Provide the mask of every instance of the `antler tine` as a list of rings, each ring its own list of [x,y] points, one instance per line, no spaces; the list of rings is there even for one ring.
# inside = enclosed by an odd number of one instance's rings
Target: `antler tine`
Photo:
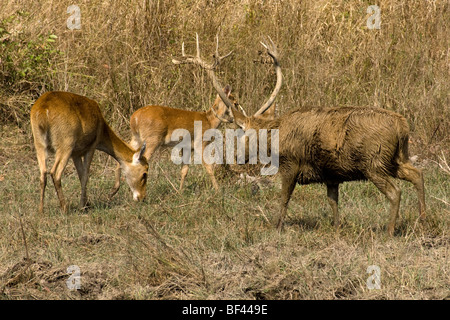
[[[263,44],[264,48],[266,48],[268,51],[268,46],[266,44],[261,41],[260,42],[262,46]]]
[[[222,60],[226,58],[232,54],[233,52],[233,50],[232,50],[227,54],[225,55],[220,57],[220,60]]]
[[[272,39],[268,35],[268,40],[270,41],[270,45],[268,45],[262,42],[260,42],[264,47],[267,51],[268,54],[275,60],[274,63],[278,63],[278,53],[275,45]]]
[[[281,87],[282,83],[282,73],[280,65],[278,59],[278,53],[275,45],[269,35],[268,37],[268,41],[269,39],[270,44],[268,45],[262,42],[261,43],[266,49],[268,54],[272,57],[274,66],[276,71],[277,79],[276,85],[270,97],[269,98],[263,105],[253,116],[257,116],[263,114],[273,103]]]
[[[213,69],[217,67],[217,65],[219,65],[221,61],[229,56],[233,53],[233,50],[232,50],[227,54],[223,56],[220,56],[219,51],[219,33],[217,33],[216,38],[216,48],[214,56],[213,54],[214,60],[214,62],[212,66]]]
[[[219,58],[219,60],[222,60],[226,58],[232,54],[233,52],[233,50],[232,50],[227,54],[223,56],[220,56],[218,51],[219,37],[217,33],[217,40],[216,53]]]
[[[261,45],[263,45],[265,49],[269,50],[270,49],[268,45],[261,41],[260,40]],[[270,37],[271,36],[267,36],[267,39],[265,39],[270,41],[272,46],[274,46],[274,44]],[[267,42],[266,40],[265,42]],[[264,39],[263,40],[264,42]]]
[[[200,55],[200,51],[199,38],[198,33],[196,33],[196,44],[197,52],[195,56],[191,55],[185,55],[184,48],[184,42],[182,45],[182,53],[183,59],[172,59],[173,64],[193,64],[197,65],[206,70],[207,73],[212,82],[214,87],[218,93],[222,100],[228,108],[232,108],[233,104],[228,98],[226,94],[224,93],[220,84],[214,72],[214,70],[220,61],[221,60],[231,55],[232,51],[226,55],[221,58],[218,54],[218,39],[215,40],[217,41],[216,48],[216,56],[214,56],[214,63],[210,64],[202,60]]]
[[[183,61],[173,58],[172,61],[173,64],[180,64],[185,63],[187,62]],[[186,57],[185,53],[185,49],[184,42],[182,42],[182,46],[181,49],[182,53],[182,57],[184,58]]]
[[[276,46],[272,40],[270,36],[268,36],[269,40],[270,40],[271,44],[275,49],[276,51]]]
[[[197,54],[196,56],[199,60],[200,58],[200,53],[199,38],[198,33],[196,33],[196,44]]]
[[[214,61],[211,67],[213,69],[215,69],[220,62],[220,56],[218,51],[219,45],[219,31],[216,35],[216,43],[215,54],[213,54]]]
[[[247,115],[245,111],[241,105],[239,103],[238,105],[239,109],[240,109],[244,116],[248,116]]]
[[[216,38],[216,49],[215,54],[218,59],[220,57],[219,52],[219,33],[217,33]]]

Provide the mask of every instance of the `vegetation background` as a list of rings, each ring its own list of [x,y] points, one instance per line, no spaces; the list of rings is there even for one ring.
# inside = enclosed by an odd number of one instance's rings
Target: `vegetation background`
[[[450,148],[450,3],[446,0],[383,1],[337,0],[266,0],[106,1],[0,0],[0,297],[7,299],[39,298],[87,299],[104,298],[310,299],[359,298],[449,298],[449,218],[450,170],[447,164]],[[199,34],[204,58],[209,60],[214,49],[214,37],[220,31],[220,52],[235,51],[217,71],[224,85],[230,84],[237,99],[248,113],[255,112],[272,91],[275,76],[259,42],[270,36],[278,47],[285,82],[276,101],[279,115],[290,109],[336,106],[375,106],[397,111],[408,119],[411,129],[411,155],[425,172],[429,221],[423,226],[417,223],[417,198],[411,185],[400,182],[403,192],[398,232],[393,239],[386,238],[387,206],[382,195],[371,184],[355,182],[343,185],[340,205],[344,223],[338,233],[334,232],[323,185],[298,187],[291,202],[287,230],[280,235],[266,222],[277,210],[279,187],[276,180],[267,186],[258,183],[238,185],[236,177],[219,167],[223,188],[218,194],[213,192],[200,167],[191,169],[186,190],[178,194],[179,167],[165,161],[154,161],[151,167],[148,202],[135,206],[126,187],[110,202],[105,195],[112,185],[114,163],[105,155],[96,153],[88,190],[92,206],[85,214],[74,209],[79,197],[79,184],[72,165],[66,169],[63,186],[73,208],[67,217],[61,214],[51,184],[48,189],[45,216],[37,216],[36,210],[39,194],[38,170],[29,123],[29,111],[34,101],[48,90],[63,90],[85,95],[99,102],[107,120],[125,139],[129,138],[128,118],[136,109],[149,104],[158,104],[192,110],[207,110],[216,94],[203,71],[191,66],[174,66],[170,59],[180,55],[183,40],[188,52],[195,50],[195,32]],[[67,265],[80,265],[82,286],[77,292],[66,288]],[[368,265],[380,265],[383,284],[380,290],[369,290],[366,285]],[[74,4],[81,9],[81,30],[69,30],[67,7]],[[367,7],[375,3],[381,8],[381,29],[369,29]]]

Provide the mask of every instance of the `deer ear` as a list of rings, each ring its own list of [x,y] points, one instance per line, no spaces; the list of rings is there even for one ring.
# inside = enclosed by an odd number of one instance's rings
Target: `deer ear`
[[[276,109],[276,104],[275,101],[272,105],[264,114],[271,115],[275,115]]]
[[[226,85],[224,89],[223,88],[224,93],[228,96],[227,97],[230,95],[231,91],[231,87],[230,85]]]
[[[234,119],[234,121],[237,125],[243,129],[245,129],[245,121],[247,117],[239,111],[236,107],[232,106],[232,108],[231,108]]]
[[[140,160],[144,159],[144,157],[143,155],[146,149],[146,144],[144,141],[144,143],[139,151],[135,152],[135,154],[133,156],[133,162],[134,164],[138,164],[140,161]]]

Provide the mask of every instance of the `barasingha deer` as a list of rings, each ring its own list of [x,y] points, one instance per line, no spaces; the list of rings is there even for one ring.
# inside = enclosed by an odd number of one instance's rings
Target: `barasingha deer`
[[[173,147],[179,142],[171,140],[175,130],[182,129],[189,131],[191,139],[191,146],[193,151],[195,143],[194,138],[194,122],[201,123],[202,131],[202,136],[205,131],[218,128],[222,122],[231,122],[230,112],[219,96],[217,96],[212,106],[206,111],[192,111],[164,106],[154,105],[147,106],[139,109],[133,113],[130,119],[130,125],[132,137],[130,144],[133,148],[138,148],[145,143],[147,147],[144,153],[145,158],[150,161],[155,153],[160,149]],[[202,163],[211,180],[213,187],[218,190],[219,186],[214,175],[214,166],[203,161]],[[182,165],[179,190],[182,190],[187,173],[190,165],[186,163]],[[120,188],[120,168],[116,168],[116,182],[114,188],[113,194]],[[224,94],[229,98],[234,99],[231,94],[231,88],[227,85],[223,90]],[[205,141],[196,141],[201,144],[201,151],[211,142]]]
[[[40,172],[40,201],[39,212],[42,213],[44,209],[44,198],[47,181],[47,166],[48,152],[52,150],[55,154],[55,162],[49,173],[52,178],[62,210],[67,213],[67,204],[62,191],[61,178],[64,170],[71,157],[73,161],[81,184],[81,195],[79,209],[85,208],[87,200],[86,190],[91,162],[96,149],[106,152],[118,161],[126,177],[126,180],[132,191],[134,201],[140,201],[145,198],[148,167],[147,161],[143,155],[146,149],[144,144],[139,150],[133,149],[114,133],[103,117],[97,102],[80,95],[67,92],[48,92],[39,97],[31,109],[31,124]]]
[[[197,57],[187,57],[183,54],[179,62],[198,64],[208,72],[215,88],[224,102],[232,111],[235,123],[245,130],[278,129],[278,142],[279,172],[282,184],[281,197],[281,210],[273,222],[280,230],[283,225],[289,201],[296,184],[322,183],[326,185],[328,201],[333,211],[335,227],[339,226],[338,201],[338,189],[340,184],[347,181],[370,180],[386,197],[390,203],[390,216],[387,230],[390,235],[394,235],[394,230],[399,211],[401,191],[393,179],[397,178],[412,182],[417,192],[420,219],[425,219],[425,195],[423,175],[421,171],[413,166],[408,155],[409,127],[405,118],[400,114],[380,108],[345,107],[325,108],[314,108],[308,111],[293,109],[275,119],[261,119],[260,116],[266,112],[274,101],[281,86],[282,74],[275,45],[269,37],[270,45],[264,45],[273,60],[277,76],[277,84],[268,101],[252,116],[247,116],[237,109],[232,102],[228,100],[211,68]],[[272,145],[269,134],[268,149]],[[248,156],[248,143],[245,150]]]

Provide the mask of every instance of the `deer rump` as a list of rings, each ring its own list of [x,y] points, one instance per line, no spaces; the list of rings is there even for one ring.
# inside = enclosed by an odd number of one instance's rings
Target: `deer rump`
[[[316,183],[337,184],[347,181],[362,180],[367,180],[370,174],[374,173],[396,177],[399,164],[408,161],[408,135],[409,129],[405,118],[398,114],[387,110],[371,108],[343,107],[328,109],[316,109],[306,112],[295,110],[283,116],[279,122],[280,174],[285,175],[291,170],[295,170],[290,174],[298,174],[297,183],[302,184]]]

